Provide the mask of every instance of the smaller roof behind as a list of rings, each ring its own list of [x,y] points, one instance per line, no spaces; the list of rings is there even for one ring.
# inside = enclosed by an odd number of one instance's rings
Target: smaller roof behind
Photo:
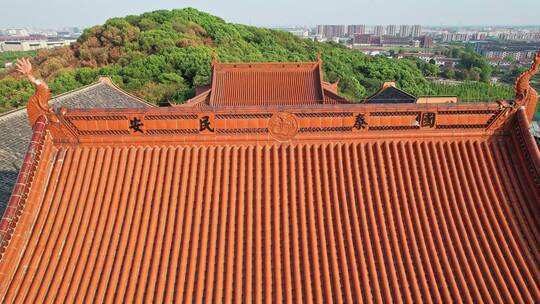
[[[349,102],[337,94],[337,83],[328,83],[323,81],[322,62],[320,54],[315,62],[279,62],[221,63],[214,54],[212,78],[212,83],[207,87],[200,87],[197,91],[197,96],[186,102],[186,107],[227,106],[260,106],[283,105],[336,104]]]
[[[22,108],[0,115],[0,214],[3,214],[5,207],[10,196],[31,137],[32,131],[28,123],[28,118],[26,108]],[[110,79],[106,77],[101,77],[98,82],[57,96],[52,99],[50,103],[53,108],[57,109],[61,107],[74,108],[134,108],[149,107],[153,105],[143,100],[131,95],[114,85]]]
[[[324,99],[321,76],[318,62],[310,62],[308,63],[214,63],[213,83],[210,101],[211,105],[240,105],[281,104],[286,101],[291,104],[322,103]]]
[[[290,105],[337,104],[345,104],[350,103],[344,98],[338,95],[338,83],[328,83],[323,80],[322,61],[319,55],[316,62],[276,62],[226,63],[220,63],[215,56],[212,62],[213,71],[211,85],[196,87],[196,96],[185,103],[177,106],[192,108],[202,108],[220,106],[257,106]]]
[[[394,83],[389,81],[384,83],[382,87],[377,92],[370,96],[366,99],[365,103],[416,103],[416,96],[408,93],[396,87],[395,81]]]

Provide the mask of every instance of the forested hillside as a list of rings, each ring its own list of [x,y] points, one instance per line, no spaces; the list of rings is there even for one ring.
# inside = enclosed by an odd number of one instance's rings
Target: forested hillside
[[[105,24],[87,29],[77,42],[70,47],[41,51],[33,59],[37,76],[46,79],[55,95],[95,82],[98,75],[108,75],[121,87],[134,94],[155,103],[168,101],[180,103],[193,96],[195,85],[209,84],[211,73],[211,54],[214,50],[222,62],[249,61],[313,61],[319,52],[323,55],[325,80],[332,82],[339,80],[339,94],[352,100],[359,100],[378,89],[384,80],[395,80],[400,88],[417,95],[446,94],[456,94],[465,101],[479,101],[512,98],[512,89],[508,86],[494,86],[483,83],[467,84],[459,86],[432,85],[424,78],[431,70],[412,60],[371,57],[334,43],[322,43],[299,39],[288,33],[236,24],[226,23],[223,19],[189,8],[179,10],[150,12],[141,15],[110,19]],[[33,92],[29,82],[17,80],[12,69],[0,74],[0,111],[22,106]]]

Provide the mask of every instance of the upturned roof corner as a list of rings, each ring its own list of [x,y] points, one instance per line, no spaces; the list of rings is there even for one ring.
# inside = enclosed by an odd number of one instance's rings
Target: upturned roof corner
[[[48,103],[51,98],[51,94],[49,88],[45,82],[34,77],[33,72],[32,65],[29,58],[22,58],[17,60],[16,65],[17,72],[18,72],[29,80],[35,87],[35,92],[29,99],[27,103],[27,107],[29,122],[32,127],[34,126],[39,117],[43,115],[49,119],[56,115]]]
[[[44,116],[51,120],[55,120],[54,118],[55,114],[52,108],[49,104],[51,97],[51,93],[49,88],[45,82],[39,80],[34,83],[35,85],[35,90],[34,94],[30,97],[27,103],[27,109],[29,120],[30,125],[32,128],[40,116]]]
[[[57,114],[53,109],[49,103],[51,99],[51,92],[46,82],[35,78],[32,73],[32,66],[29,60],[25,58],[17,61],[17,70],[29,80],[35,87],[35,92],[29,99],[27,103],[27,110],[30,126],[34,129],[38,121],[42,120],[46,124],[48,125],[48,130],[53,137],[60,141],[74,143],[78,142],[77,138],[67,125],[64,116],[66,109],[61,109]]]

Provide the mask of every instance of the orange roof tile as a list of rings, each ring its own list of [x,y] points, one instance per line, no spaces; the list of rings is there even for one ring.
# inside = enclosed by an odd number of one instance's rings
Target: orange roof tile
[[[174,132],[160,144],[150,135],[131,135],[113,144],[99,144],[93,135],[81,136],[79,145],[65,144],[48,135],[42,142],[41,157],[22,209],[16,211],[18,221],[0,264],[0,294],[5,302],[22,301],[34,302],[155,301],[204,299],[213,303],[219,299],[252,300],[265,299],[297,301],[310,299],[368,301],[397,299],[410,300],[539,301],[540,237],[539,186],[527,170],[526,151],[535,151],[529,144],[523,152],[519,136],[530,136],[521,128],[496,135],[460,127],[445,133],[410,130],[393,139],[385,130],[361,131],[332,137],[313,123],[322,118],[297,118],[299,130],[313,126],[290,142],[281,143],[271,140],[230,141],[226,132],[222,136],[202,134],[183,140]],[[142,110],[146,131],[165,122],[171,111]],[[75,120],[74,116],[88,113],[69,112],[64,116],[80,129],[84,121],[100,130],[100,124],[111,123],[95,113],[96,120]],[[228,130],[229,122],[218,124],[215,113],[215,131]],[[393,112],[382,111],[367,121],[382,119]],[[324,140],[309,140],[308,132],[317,132]],[[237,119],[256,120],[266,115],[260,113]],[[149,116],[162,114],[161,122],[151,122]],[[237,113],[221,113],[231,123]],[[121,113],[110,112],[109,119]]]
[[[237,105],[288,104],[323,103],[322,81],[318,63],[239,63],[227,64],[221,63],[214,66],[214,75],[212,84],[212,95],[210,101],[210,105]]]
[[[0,299],[4,302],[226,302],[413,302],[539,302],[540,294],[540,153],[528,130],[529,103],[532,92],[513,103],[441,104],[346,104],[332,105],[213,107],[180,107],[137,109],[65,110],[51,114],[37,97],[33,101],[35,140],[30,148],[19,185],[0,224]]]
[[[180,106],[188,106],[192,105],[203,106],[235,106],[256,105],[260,106],[279,105],[321,104],[326,103],[332,104],[349,103],[345,99],[337,95],[337,83],[331,84],[323,81],[321,66],[323,61],[298,63],[273,62],[269,63],[220,63],[214,58],[212,83],[207,90],[199,87],[197,96]],[[205,99],[208,92],[209,99]],[[202,99],[200,95],[205,95]]]

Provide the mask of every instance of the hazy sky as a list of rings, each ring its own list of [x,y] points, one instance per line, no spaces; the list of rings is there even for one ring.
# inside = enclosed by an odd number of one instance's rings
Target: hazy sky
[[[194,7],[215,14],[231,22],[265,26],[276,25],[314,25],[318,23],[333,24],[386,24],[417,23],[425,25],[533,25],[540,24],[540,0],[325,0],[242,0],[123,0],[0,0],[0,27],[19,27],[30,26],[41,27],[86,26],[100,24],[110,17],[137,14],[150,10]]]

